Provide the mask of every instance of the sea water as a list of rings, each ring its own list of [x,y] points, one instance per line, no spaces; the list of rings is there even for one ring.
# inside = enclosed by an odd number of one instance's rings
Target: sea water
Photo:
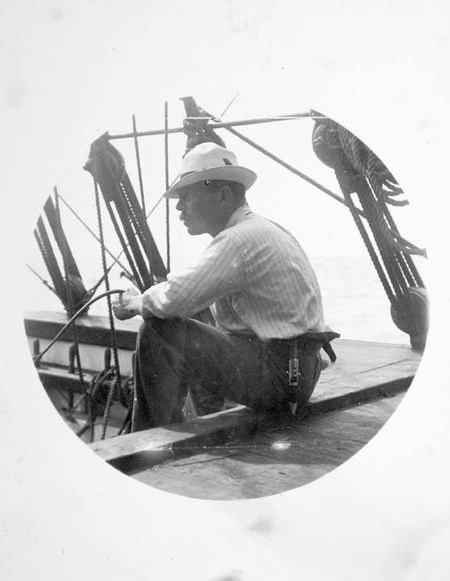
[[[351,255],[310,255],[310,259],[319,281],[321,289],[326,323],[344,338],[383,342],[408,344],[410,338],[395,326],[390,315],[390,304],[375,270],[368,255],[363,252]],[[24,280],[24,298],[23,302],[25,310],[47,310],[64,312],[62,305],[57,297],[40,282],[31,272],[27,271]],[[101,277],[101,267],[99,261],[88,271],[83,271],[83,279],[86,287],[90,289]],[[127,288],[131,285],[126,279],[119,276],[120,269],[116,269],[111,272],[110,288]],[[101,300],[92,306],[89,312],[92,314],[107,315],[107,300]],[[427,261],[421,258],[418,264],[419,270],[423,276]],[[40,271],[45,275],[45,270],[42,265]],[[102,285],[97,292],[105,290]]]

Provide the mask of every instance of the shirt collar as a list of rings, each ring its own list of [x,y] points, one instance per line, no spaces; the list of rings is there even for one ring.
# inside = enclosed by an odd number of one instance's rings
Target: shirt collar
[[[235,225],[244,219],[247,215],[253,214],[247,203],[237,208],[235,210],[231,215],[225,227],[227,229]]]

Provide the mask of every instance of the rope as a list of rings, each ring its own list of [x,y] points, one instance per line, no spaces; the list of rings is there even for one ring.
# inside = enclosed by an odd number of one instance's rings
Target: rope
[[[212,130],[216,127],[223,127],[228,131],[274,161],[317,188],[343,205],[347,206],[346,200],[336,194],[312,178],[303,173],[284,161],[279,157],[273,154],[269,151],[230,126],[233,125],[240,124],[235,122],[230,124],[219,124],[215,126],[211,125],[209,126]],[[310,118],[316,118],[323,119],[324,117],[320,115],[316,116],[313,112],[304,115]],[[214,116],[203,109],[202,110],[209,118],[214,119]],[[288,116],[283,119],[289,119],[292,117]],[[299,118],[299,115],[297,115],[292,118]]]
[[[98,237],[87,224],[68,203],[60,193],[59,198],[69,210],[78,220],[93,237],[100,243],[100,241]],[[105,250],[113,260],[113,264],[110,264],[109,271],[116,262],[126,273],[128,273],[130,277],[131,275],[128,270],[118,259],[121,256],[115,257],[114,255],[109,249],[105,247]]]
[[[128,242],[133,254],[136,266],[138,270],[140,283],[138,289],[142,291],[151,286],[152,274],[145,261],[144,256],[139,246],[139,242],[144,246],[145,237],[137,216],[135,208],[133,208],[128,192],[124,186],[120,184],[122,198],[116,200],[116,207],[119,212],[123,229],[124,229]]]
[[[25,263],[25,265],[47,288],[57,296],[58,296],[54,288],[49,284],[47,280],[46,280],[32,267],[27,263]]]
[[[145,215],[146,222],[158,207],[161,202],[165,199],[165,191],[156,202],[149,212]],[[111,254],[113,260],[119,264],[118,259],[127,251],[123,247],[119,254],[115,257]],[[168,187],[171,187],[179,177],[179,174],[177,174]],[[98,283],[93,287],[96,288],[103,281],[103,276]],[[129,280],[132,280],[133,277],[127,272]],[[108,271],[114,266],[111,264]],[[128,244],[125,245],[128,246]]]
[[[371,260],[374,266],[387,296],[390,302],[394,302],[395,296],[391,286],[384,272],[381,264],[366,230],[362,222],[361,218],[356,211],[356,207],[349,193],[347,199],[349,203],[349,208],[352,216],[363,240],[363,242],[369,254]]]
[[[407,292],[408,287],[415,283],[411,259],[407,261],[406,256],[411,249],[396,235],[398,231],[388,210],[386,204],[405,205],[405,201],[393,201],[391,197],[404,193],[402,189],[393,183],[395,179],[378,157],[357,138],[343,127],[339,126],[337,130],[342,147],[347,159],[355,171],[364,179],[359,181],[355,188],[380,251],[385,267],[388,272],[397,294],[401,296]],[[370,184],[370,188],[366,186],[364,182]]]
[[[409,201],[393,199],[404,193],[390,172],[379,158],[355,136],[341,126],[329,120],[324,123],[316,123],[313,133],[313,148],[319,159],[334,169],[340,186],[349,205],[351,213],[361,235],[385,291],[391,304],[391,316],[398,328],[410,335],[412,348],[424,348],[428,326],[427,317],[427,305],[423,282],[412,259],[411,254],[427,255],[425,251],[412,244],[401,236],[389,210],[388,205],[405,206]],[[356,211],[350,194],[356,193],[367,222],[365,227]],[[381,263],[369,238],[369,230],[377,247]]]
[[[37,365],[42,358],[56,342],[63,334],[75,319],[79,316],[93,304],[97,301],[105,297],[110,295],[123,293],[125,291],[122,289],[114,289],[102,293],[89,301],[78,310],[61,329],[57,334],[42,352],[33,357],[33,362]]]
[[[165,278],[167,271],[146,221],[145,216],[126,171],[122,155],[105,139],[103,135],[91,144],[90,158],[84,167],[94,175],[105,199],[113,224],[129,263],[135,279],[135,283],[141,292],[153,284],[153,275]]]
[[[164,127],[165,131],[164,136],[165,167],[165,182],[166,192],[169,188],[169,159],[168,136],[168,103],[166,100],[164,108]],[[166,258],[167,272],[170,272],[170,209],[169,200],[167,197],[166,200],[165,206],[166,212]]]
[[[370,229],[377,244],[382,260],[391,280],[391,283],[395,291],[396,295],[402,295],[404,291],[404,286],[402,286],[402,276],[394,257],[393,253],[394,249],[387,236],[384,219],[366,181],[361,179],[358,184],[357,194],[360,200]]]
[[[112,406],[114,394],[116,390],[120,391],[120,369],[118,355],[117,341],[110,294],[107,294],[108,313],[110,326],[111,347],[113,352],[114,363],[116,372],[116,382],[113,382],[109,391],[104,413],[101,440],[105,438],[107,426],[109,422],[110,411]],[[107,292],[110,291],[108,274],[107,273],[106,254],[104,244],[103,226],[102,221],[99,191],[96,178],[97,171],[93,177],[95,198],[99,232],[99,237],[101,241],[101,253],[103,273],[105,278],[105,287]]]
[[[278,163],[299,177],[303,179],[342,204],[347,205],[346,201],[336,194],[327,188],[323,186],[318,182],[295,168],[267,150],[231,127],[226,127],[227,130],[262,153]]]
[[[79,340],[76,326],[72,323],[71,328],[74,337],[75,355],[78,375],[81,387],[84,393],[87,391],[84,379],[79,348]],[[64,244],[62,248],[64,272],[66,287],[68,307],[70,313],[74,307],[73,295],[68,276],[68,262],[66,254],[69,248],[67,244]],[[55,210],[58,230],[62,240],[66,239],[63,232],[61,217],[59,202],[59,196],[57,188],[54,188],[55,198]]]
[[[382,218],[371,191],[362,172],[364,172],[365,154],[360,142],[352,139],[353,136],[346,131],[333,125],[325,132],[321,131],[317,136],[313,137],[313,146],[316,153],[323,162],[334,168],[337,179],[349,207],[350,211],[388,298],[392,303],[395,299],[395,294],[402,292],[398,280],[398,274],[388,252],[386,252],[387,240],[386,232],[373,227],[373,223],[378,223]],[[357,193],[363,212],[376,244],[385,269],[389,273],[390,285],[366,229],[357,212],[351,196],[353,192]]]
[[[138,175],[140,192],[142,209],[145,215],[146,211],[145,206],[145,198],[144,193],[142,171],[141,166],[139,146],[137,135],[137,131],[136,118],[134,114],[132,115],[133,137],[135,147],[136,163],[137,163]]]

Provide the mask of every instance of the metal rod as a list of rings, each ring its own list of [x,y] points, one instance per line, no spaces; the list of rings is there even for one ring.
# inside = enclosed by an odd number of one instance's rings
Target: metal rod
[[[93,231],[68,203],[60,193],[59,198],[71,212],[80,222],[92,236],[96,239],[99,244],[101,244],[99,237]],[[116,264],[117,263],[130,277],[131,275],[129,271],[118,259],[118,257],[115,257],[114,254],[105,247],[105,250],[107,253],[113,260]]]
[[[228,104],[222,113],[219,119],[221,119],[230,108],[239,95],[237,92]]]
[[[164,136],[165,152],[165,182],[166,192],[169,188],[169,160],[168,137],[168,102],[165,100],[164,109],[165,132]],[[170,272],[170,211],[169,200],[167,197],[165,202],[166,214],[166,258],[167,272]]]
[[[228,122],[213,123],[208,126],[213,129],[225,128],[235,135],[272,159],[293,173],[316,187],[348,208],[348,205],[344,199],[305,174],[295,168],[256,143],[237,131],[233,129],[233,126],[248,125],[277,121],[297,119],[301,118],[326,119],[326,117],[314,114],[310,112],[293,115],[278,117]],[[184,128],[177,128],[173,129],[148,131],[135,133],[138,136],[143,136],[167,134],[184,132]],[[134,137],[134,134],[119,134],[107,136],[109,140]],[[364,213],[357,208],[357,212],[364,217]]]
[[[145,201],[143,184],[142,173],[140,158],[139,146],[138,142],[137,135],[136,119],[134,114],[132,115],[133,133],[137,165],[138,173],[139,184],[142,208],[145,216],[146,211],[145,206]]]
[[[259,124],[282,121],[307,118],[314,119],[326,119],[326,117],[310,111],[310,112],[279,116],[267,117],[258,118],[225,122],[214,122],[208,125],[211,129],[226,128],[237,126],[243,126]],[[166,131],[164,128],[159,130],[154,130],[139,132],[135,135],[141,137],[141,136],[164,135]],[[106,139],[111,140],[123,139],[133,137],[134,137],[134,133],[125,133],[123,134],[108,135]],[[184,133],[184,127],[177,127],[175,128],[167,129],[168,134],[177,133]],[[208,119],[214,119],[211,115],[205,118]],[[201,117],[195,117],[194,119],[201,119]]]
[[[225,128],[232,133],[281,165],[293,173],[316,187],[342,204],[348,207],[348,205],[344,199],[305,174],[295,168],[245,136],[232,128],[235,126],[250,125],[279,121],[307,118],[316,119],[326,119],[324,115],[319,115],[313,111],[308,111],[310,112],[287,115],[226,122],[212,123],[208,126],[212,129]],[[108,140],[122,139],[131,137],[157,135],[184,132],[184,127],[170,129],[166,127],[162,130],[157,130],[141,132],[136,132],[132,134],[117,134],[108,136]],[[214,117],[208,113],[206,119],[214,119]],[[361,210],[356,210],[362,217],[364,214]],[[198,117],[193,119],[199,119]]]
[[[318,182],[295,168],[253,141],[231,127],[226,127],[227,130],[256,149],[281,165],[302,179],[313,185],[345,206],[349,207],[347,202],[341,197],[322,185]],[[356,210],[360,215],[364,216],[363,212],[356,208]]]
[[[46,280],[32,267],[27,263],[24,264],[50,291],[52,291],[57,297],[58,295],[55,289],[49,284],[47,280]]]

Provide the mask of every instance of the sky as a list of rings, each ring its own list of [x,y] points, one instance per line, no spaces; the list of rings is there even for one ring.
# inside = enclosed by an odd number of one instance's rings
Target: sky
[[[3,9],[3,56],[7,56],[3,102],[8,112],[5,121],[12,135],[18,167],[8,166],[12,188],[18,188],[17,195],[26,197],[28,214],[24,240],[25,260],[45,279],[49,278],[32,235],[35,222],[54,186],[94,231],[98,232],[91,176],[82,170],[91,142],[104,132],[119,133],[130,132],[133,113],[139,129],[163,128],[165,100],[169,106],[169,127],[180,127],[185,111],[179,98],[190,94],[207,110],[219,116],[235,97],[223,120],[235,120],[318,110],[346,123],[320,95],[324,92],[332,94],[339,85],[336,69],[348,42],[334,26],[325,32],[334,50],[320,55],[316,49],[321,27],[313,26],[312,3],[305,3],[305,17],[287,19],[273,2],[169,2],[76,2],[25,2]],[[391,323],[388,303],[347,209],[227,132],[223,130],[219,133],[236,153],[241,164],[256,171],[259,178],[247,195],[251,208],[290,229],[308,253],[322,285],[327,318],[347,336],[404,342],[404,335]],[[241,132],[333,191],[341,194],[332,170],[317,159],[311,147],[312,120],[298,120],[241,128]],[[101,277],[101,260],[98,245],[63,205],[62,220],[87,288]],[[165,189],[163,136],[144,138],[140,143],[147,208],[152,207]],[[209,242],[209,236],[188,237],[171,202],[171,265],[175,269],[196,257]],[[403,235],[422,247],[427,245],[414,196],[405,186],[405,198],[412,200],[410,206],[392,211]],[[24,273],[24,307],[28,309],[62,309],[58,300],[26,269]],[[177,175],[185,145],[184,134],[169,136],[169,181]],[[148,222],[164,258],[166,254],[164,204],[160,204]],[[138,185],[132,140],[114,142],[126,158],[127,168],[137,191]],[[362,265],[361,278],[343,286],[338,272],[351,270],[352,259]],[[381,308],[383,334],[372,331],[374,324],[361,324],[360,310],[376,317]],[[106,219],[106,246],[116,254],[121,250],[115,235]],[[339,17],[340,3],[324,3],[330,21]],[[283,39],[301,37],[306,50],[294,51]],[[372,144],[364,132],[358,134],[383,158],[384,142]],[[345,313],[346,300],[358,305],[352,322]],[[297,2],[284,2],[285,10],[296,15],[300,9]],[[123,286],[117,268],[112,272],[112,284]],[[426,270],[426,262],[418,259],[420,271]],[[354,31],[354,35],[364,36],[364,27]],[[99,312],[105,306],[100,303],[93,308]],[[353,62],[356,75],[361,62]],[[368,58],[375,48],[368,46]],[[330,76],[325,84],[324,72]],[[27,169],[23,171],[23,154]]]
[[[2,505],[2,579],[87,578],[95,571],[109,578],[148,579],[149,571],[162,579],[180,578],[213,581],[280,578],[287,579],[441,581],[450,577],[448,557],[450,472],[447,465],[449,400],[446,342],[448,295],[447,121],[449,44],[445,3],[401,0],[358,2],[350,0],[213,2],[105,1],[31,1],[0,2],[1,114],[2,201],[2,295],[3,319],[1,424],[3,447],[1,486],[8,501]],[[394,417],[361,453],[328,476],[302,489],[258,501],[209,503],[168,495],[127,479],[102,463],[68,432],[49,408],[26,350],[21,323],[23,296],[29,287],[21,266],[30,256],[29,239],[43,202],[54,186],[94,225],[90,177],[82,169],[91,141],[107,129],[112,133],[128,131],[135,113],[139,128],[162,127],[164,100],[169,102],[170,125],[179,125],[183,114],[180,96],[193,95],[202,106],[219,115],[237,92],[239,96],[224,117],[228,120],[317,109],[336,119],[370,145],[387,164],[407,192],[412,208],[397,211],[414,243],[426,245],[437,268],[429,275],[432,300],[432,333],[416,381]],[[248,197],[253,208],[293,230],[312,257],[327,252],[351,257],[361,245],[345,210],[247,148],[230,139],[241,162],[255,170],[260,177]],[[310,155],[311,122],[305,121],[241,130],[326,185],[333,183],[329,171]],[[157,198],[164,188],[161,139],[146,147],[145,186],[150,200]],[[173,230],[180,262],[206,242],[186,238],[174,217]],[[183,139],[171,138],[170,173],[176,175]],[[251,532],[262,518],[272,522],[266,537]],[[155,214],[151,227],[159,237],[161,215]],[[81,245],[88,246],[86,234],[75,234]],[[349,270],[359,267],[349,258]]]

